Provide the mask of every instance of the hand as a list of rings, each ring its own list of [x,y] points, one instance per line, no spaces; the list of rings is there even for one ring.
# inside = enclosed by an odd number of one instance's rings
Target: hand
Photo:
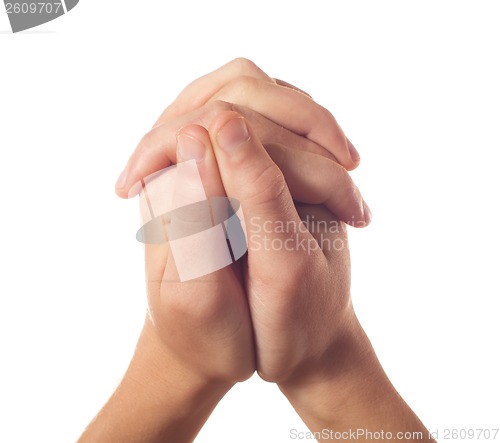
[[[132,361],[119,387],[81,437],[78,443],[139,442],[158,443],[166,441],[192,442],[217,403],[234,384],[249,377],[255,369],[253,336],[246,297],[241,282],[241,262],[204,276],[180,283],[168,242],[158,245],[146,245],[146,271],[148,292],[149,312]],[[178,135],[177,149],[180,162],[198,157],[197,164],[207,196],[220,196],[224,193],[213,151],[205,130],[196,126],[187,126]]]
[[[244,275],[244,286],[247,294],[255,337],[257,368],[262,378],[277,383],[310,429],[320,433],[323,429],[341,431],[344,440],[349,440],[353,429],[366,429],[371,432],[383,430],[394,435],[413,435],[415,440],[432,441],[422,423],[401,398],[388,379],[354,313],[350,296],[350,263],[346,232],[342,223],[322,206],[295,205],[282,173],[267,153],[247,121],[236,112],[224,112],[213,120],[209,130],[224,187],[228,195],[239,200],[243,209],[248,239],[248,255]],[[369,441],[369,437],[360,436],[359,441]]]
[[[266,151],[248,122],[240,115],[232,111],[222,113],[213,120],[209,130],[224,187],[228,195],[240,200],[244,215],[248,240],[248,259],[244,284],[248,298],[254,330],[259,374],[268,381],[283,382],[321,368],[328,355],[345,332],[351,319],[349,256],[345,226],[322,206],[299,205],[295,206],[283,173]]]
[[[358,166],[360,159],[359,154],[347,138],[331,113],[326,109],[314,103],[311,96],[302,90],[284,81],[271,78],[251,61],[243,58],[237,58],[218,69],[196,80],[186,87],[177,98],[162,114],[154,126],[157,127],[173,118],[191,112],[211,102],[218,101],[228,102],[241,108],[240,112],[252,122],[254,130],[260,135],[264,135],[270,138],[269,143],[275,142],[280,135],[275,134],[283,127],[297,135],[303,135],[318,144],[306,144],[302,147],[334,159],[336,154],[340,162],[348,171]],[[262,116],[277,124],[270,133],[260,132]],[[269,141],[261,137],[261,141],[265,146]]]
[[[178,283],[168,247],[148,245],[146,251],[148,295],[150,310],[132,362],[118,389],[82,436],[81,442],[134,441],[191,441],[215,406],[235,381],[243,380],[253,372],[255,365],[248,307],[241,284],[241,262],[192,282]],[[359,157],[330,114],[311,100],[307,95],[285,83],[270,79],[249,62],[238,60],[192,84],[166,112],[155,127],[144,137],[117,184],[117,193],[123,197],[130,195],[132,186],[140,179],[177,161],[177,138],[173,136],[180,131],[179,141],[198,139],[206,147],[211,143],[204,128],[189,126],[191,122],[209,122],[223,110],[239,109],[254,123],[272,158],[281,168],[296,199],[324,205],[334,210],[345,220],[359,226],[369,222],[369,213],[359,193],[344,168],[331,159],[339,158],[347,168],[356,167]],[[223,195],[223,190],[217,174],[213,154],[208,150],[200,170],[208,195]],[[268,105],[270,111],[264,116],[251,109],[220,100],[230,97],[237,103],[247,87],[263,87],[254,94],[256,110]],[[219,95],[197,108],[202,102],[192,102],[188,94],[198,94],[200,89]],[[280,116],[283,109],[268,100],[273,96],[299,111],[290,114],[288,121]],[[239,65],[249,78],[240,76]],[[179,160],[187,159],[179,148]],[[324,143],[326,150],[314,140]],[[229,86],[222,87],[225,83],[232,79]]]
[[[185,366],[186,370],[208,381],[217,380],[231,384],[248,378],[255,370],[252,330],[246,297],[239,278],[241,271],[239,262],[208,275],[181,283],[168,241],[160,245],[146,244],[146,276],[148,288],[149,313],[156,332],[167,350],[171,354]],[[184,127],[178,134],[177,153],[179,162],[196,159],[198,168],[207,198],[225,195],[213,150],[205,130],[197,125]],[[182,197],[191,201],[189,187],[185,186]]]
[[[167,245],[147,246],[146,255],[150,312],[134,358],[121,386],[80,441],[191,441],[214,407],[235,381],[246,379],[256,366],[264,379],[277,382],[311,430],[326,428],[344,430],[358,426],[374,429],[383,425],[388,430],[425,429],[390,384],[355,316],[349,294],[350,274],[346,232],[341,220],[366,225],[370,220],[370,211],[345,171],[322,146],[334,152],[337,159],[352,151],[345,136],[342,143],[331,143],[332,128],[309,128],[307,139],[297,134],[302,123],[289,116],[288,129],[279,129],[286,109],[274,108],[282,113],[272,114],[273,103],[267,103],[272,121],[247,108],[222,101],[209,102],[233,73],[225,67],[221,78],[212,74],[195,82],[167,109],[155,128],[143,140],[130,160],[117,188],[119,195],[126,196],[136,181],[179,160],[188,160],[202,145],[203,159],[199,167],[208,195],[224,195],[224,191],[241,202],[247,228],[249,251],[245,260],[191,282],[179,283]],[[258,97],[256,110],[277,86],[302,97],[308,96],[283,82],[260,78],[262,71],[254,71],[257,83],[267,93]],[[201,102],[194,102],[191,95],[198,85],[208,92]],[[252,339],[249,311],[252,319],[255,345]],[[174,134],[180,130],[178,150]],[[194,125],[193,121],[200,122],[209,129]],[[304,106],[317,106],[310,99]],[[322,204],[340,217],[333,216]]]
[[[324,204],[342,220],[356,227],[362,227],[369,223],[370,217],[359,191],[350,178],[345,168],[352,169],[359,163],[359,155],[347,139],[331,114],[312,100],[308,95],[285,83],[271,79],[252,63],[243,59],[237,59],[218,70],[192,83],[181,94],[164,112],[152,130],[144,136],[117,183],[116,190],[121,197],[134,196],[137,192],[134,186],[141,178],[176,162],[176,133],[185,126],[194,123],[208,127],[215,116],[226,110],[236,110],[246,117],[273,159],[283,170],[285,178],[295,200],[303,203]],[[334,161],[325,161],[314,154],[320,154]]]

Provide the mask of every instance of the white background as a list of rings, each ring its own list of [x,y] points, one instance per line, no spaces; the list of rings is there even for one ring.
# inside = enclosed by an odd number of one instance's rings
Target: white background
[[[353,260],[353,299],[358,313],[392,382],[429,428],[500,428],[499,381],[499,235],[500,65],[500,4],[496,1],[367,1],[253,2],[82,0],[76,8],[60,19],[22,34],[11,35],[6,14],[0,12],[0,442],[73,442],[116,387],[133,351],[146,308],[141,246],[133,238],[138,227],[137,202],[121,200],[114,195],[114,182],[130,153],[164,108],[189,81],[240,55],[252,59],[269,74],[298,85],[332,111],[362,155],[362,166],[353,174],[374,214],[373,224],[364,231],[350,231]],[[290,429],[306,429],[277,388],[256,378],[235,387],[220,404],[197,439],[201,442],[288,442]]]

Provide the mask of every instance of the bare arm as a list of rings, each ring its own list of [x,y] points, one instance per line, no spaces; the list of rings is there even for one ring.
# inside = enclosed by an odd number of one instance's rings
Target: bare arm
[[[192,442],[219,401],[232,386],[232,383],[205,379],[192,371],[166,352],[149,320],[147,320],[140,338],[135,355],[121,383],[113,395],[81,436],[78,443],[133,443],[163,443],[167,441],[184,442]]]
[[[356,441],[373,441],[377,433],[385,433],[385,440],[391,440],[428,442],[432,441],[426,428],[398,393],[386,375],[365,332],[353,314],[347,334],[335,346],[335,350],[327,360],[323,368],[313,374],[307,374],[279,386],[310,430],[317,433],[326,432],[334,432],[345,441],[351,441],[356,434]]]

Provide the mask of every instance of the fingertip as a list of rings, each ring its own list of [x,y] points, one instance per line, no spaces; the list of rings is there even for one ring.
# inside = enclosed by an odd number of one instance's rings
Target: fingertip
[[[134,169],[130,166],[130,162],[120,175],[115,185],[115,192],[117,196],[123,199],[130,199],[134,197],[140,193],[142,187],[141,184],[141,180],[137,178],[137,174]],[[129,184],[133,182],[133,185]]]
[[[372,213],[369,207],[365,201],[363,199],[363,206],[364,220],[365,224],[361,227],[365,227],[367,226],[371,223],[372,219]]]
[[[122,189],[117,189],[115,186],[115,194],[119,197],[123,199],[128,199],[128,193]]]
[[[140,194],[145,184],[145,179],[137,179],[139,180],[135,181],[133,185],[129,187],[127,195],[125,198],[130,199],[135,197]]]
[[[356,216],[352,215],[350,220],[342,220],[347,224],[355,228],[365,228],[371,223],[372,219],[372,213],[366,202],[363,199],[360,205],[360,213]]]
[[[115,184],[115,192],[120,198],[124,198],[124,199],[128,198],[128,189],[127,185],[128,177],[128,167],[125,167],[125,168],[120,174]]]
[[[176,135],[177,143],[177,163],[185,161],[194,160],[198,163],[201,163],[205,158],[208,146],[210,141],[206,129],[198,125],[193,124],[184,127],[179,130]]]
[[[197,139],[204,142],[209,141],[208,136],[207,130],[202,126],[195,124],[190,124],[183,127],[176,133],[177,139],[181,135],[185,136],[189,136]]]
[[[241,151],[237,148],[244,146],[249,141],[251,137],[249,133],[248,126],[243,118],[237,117],[228,120],[219,130],[216,137],[218,146],[227,154],[234,154]]]
[[[346,140],[346,144],[349,155],[349,160],[348,164],[344,165],[343,166],[349,171],[356,169],[359,165],[361,160],[359,152],[356,149],[352,143],[347,137]]]
[[[222,111],[213,119],[209,126],[209,132],[214,139],[216,138],[221,130],[230,120],[238,118],[243,120],[246,124],[246,119],[242,115],[235,111]]]

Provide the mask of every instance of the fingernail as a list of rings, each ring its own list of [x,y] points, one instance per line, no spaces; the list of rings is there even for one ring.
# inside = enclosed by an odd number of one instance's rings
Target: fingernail
[[[353,144],[347,138],[347,144],[351,158],[354,163],[358,163],[360,160],[360,156],[358,152],[355,148]]]
[[[367,225],[371,222],[372,218],[372,214],[370,209],[364,200],[363,199],[363,203],[364,219],[366,225]]]
[[[234,118],[230,120],[222,127],[217,135],[217,140],[220,147],[227,152],[232,152],[237,148],[250,139],[250,137],[247,126],[243,118]]]
[[[118,189],[120,189],[124,187],[126,183],[127,179],[127,168],[125,168],[120,175],[117,180],[115,187]]]
[[[178,161],[196,160],[197,163],[201,162],[204,158],[205,154],[205,147],[203,143],[199,140],[191,135],[183,134],[177,134],[177,153]]]

